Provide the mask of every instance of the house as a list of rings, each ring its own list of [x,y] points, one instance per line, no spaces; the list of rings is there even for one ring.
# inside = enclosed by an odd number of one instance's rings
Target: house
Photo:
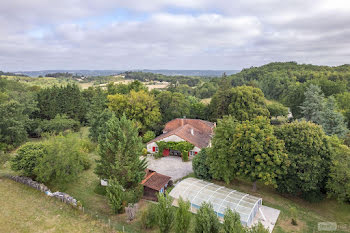
[[[146,169],[146,174],[144,179],[141,183],[144,187],[144,198],[150,200],[157,201],[157,194],[160,193],[164,193],[167,187],[172,185],[172,182],[170,181],[171,177],[163,175],[152,170],[148,169]]]
[[[216,125],[214,123],[198,119],[176,118],[166,124],[162,134],[154,139],[147,143],[147,149],[148,153],[158,153],[158,148],[157,141],[164,141],[168,142],[171,141],[175,142],[186,141],[194,145],[194,148],[189,152],[189,156],[193,156],[199,152],[203,148],[211,146],[211,141],[214,129]],[[181,156],[181,153],[178,151],[174,151],[164,150],[163,153],[164,156],[172,155],[176,155]]]

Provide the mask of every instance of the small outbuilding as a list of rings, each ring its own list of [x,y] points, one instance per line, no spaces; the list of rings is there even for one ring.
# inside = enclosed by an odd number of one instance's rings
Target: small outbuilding
[[[170,182],[171,177],[161,174],[149,169],[146,169],[146,174],[144,179],[141,183],[144,187],[144,193],[143,198],[150,200],[157,201],[157,194],[160,193],[164,193],[167,188],[171,185],[171,180]]]
[[[239,214],[241,219],[241,223],[246,226],[251,226],[256,217],[259,211],[262,216],[264,214],[259,210],[262,206],[262,199],[257,197],[221,186],[212,183],[197,179],[193,178],[187,178],[176,185],[172,190],[169,195],[174,198],[174,205],[177,205],[177,200],[181,197],[185,200],[190,202],[191,206],[191,211],[195,214],[203,202],[208,202],[212,204],[214,210],[218,217],[222,222],[225,210],[229,208],[235,211]]]

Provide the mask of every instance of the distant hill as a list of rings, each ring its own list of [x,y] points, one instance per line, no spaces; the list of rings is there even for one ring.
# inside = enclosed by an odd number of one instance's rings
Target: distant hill
[[[32,77],[43,76],[52,73],[68,73],[86,76],[102,76],[115,75],[129,71],[138,71],[147,72],[166,75],[175,76],[179,75],[188,76],[216,76],[214,77],[222,76],[224,72],[228,75],[234,74],[239,72],[239,70],[164,70],[150,70],[148,69],[138,70],[133,70],[52,70],[30,71],[19,71],[13,73],[27,75]]]

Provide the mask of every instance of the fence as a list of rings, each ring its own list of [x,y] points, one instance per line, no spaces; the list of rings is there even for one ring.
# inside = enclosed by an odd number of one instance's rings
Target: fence
[[[23,184],[27,185],[40,191],[51,197],[56,198],[62,202],[68,204],[73,207],[77,211],[79,211],[90,216],[94,219],[99,221],[103,224],[109,227],[113,230],[120,232],[131,233],[137,233],[141,231],[129,225],[125,225],[119,222],[112,220],[109,215],[104,215],[93,210],[91,210],[81,205],[79,201],[67,194],[62,192],[56,192],[52,193],[48,187],[43,184],[37,182],[32,180],[31,178],[19,176],[5,175],[3,177],[10,179]]]

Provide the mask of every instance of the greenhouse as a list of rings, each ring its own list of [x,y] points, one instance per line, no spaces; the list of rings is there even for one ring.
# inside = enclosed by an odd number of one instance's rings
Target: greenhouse
[[[262,204],[262,199],[257,197],[234,190],[208,182],[201,180],[193,178],[187,178],[176,185],[172,190],[169,195],[174,198],[174,205],[177,205],[177,200],[181,197],[185,200],[190,202],[191,206],[191,210],[194,214],[200,207],[203,202],[210,202],[213,207],[215,212],[221,221],[223,219],[225,210],[229,208],[239,213],[241,220],[242,224],[246,226],[251,226],[254,219]]]

